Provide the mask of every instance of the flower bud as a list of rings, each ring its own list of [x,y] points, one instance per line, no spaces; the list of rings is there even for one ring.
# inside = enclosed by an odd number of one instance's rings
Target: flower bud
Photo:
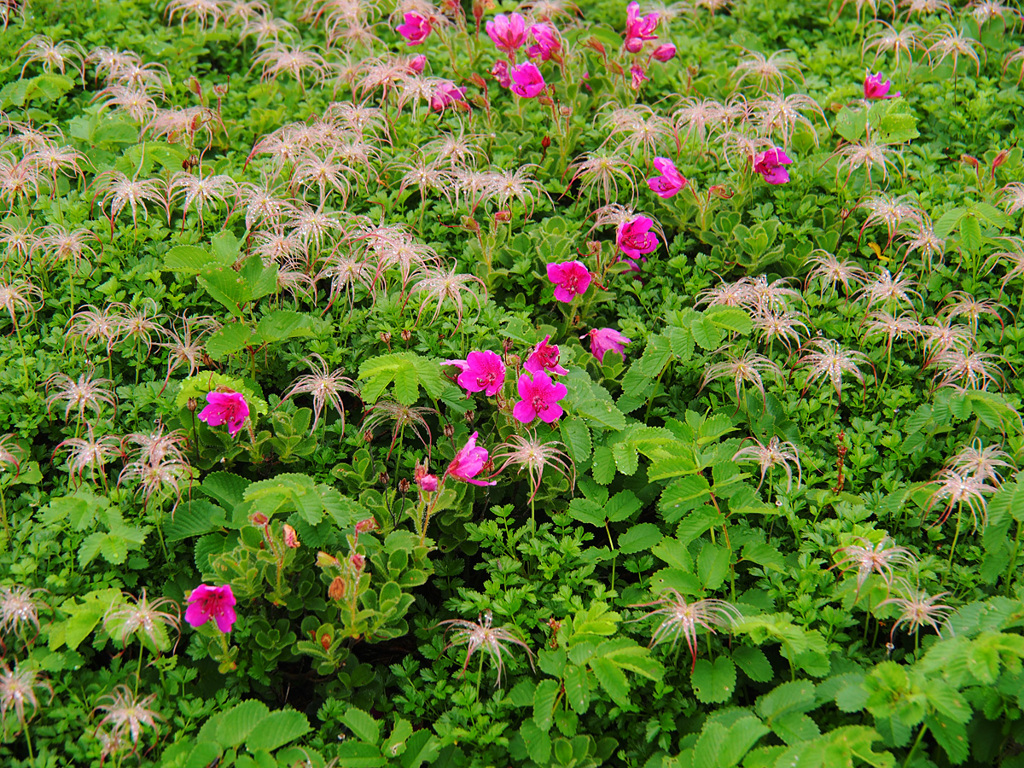
[[[353,553],[349,559],[350,563],[357,573],[364,571],[366,559],[364,555],[357,553]]]
[[[378,476],[378,482],[382,485],[386,485],[389,483],[390,477],[386,470],[380,472]]]
[[[364,432],[363,437],[364,441],[368,443],[373,441],[373,434],[372,430],[368,430]]]
[[[371,531],[378,530],[377,520],[372,517],[357,522],[355,528],[355,532],[357,536],[360,534]]]
[[[438,479],[435,475],[427,474],[417,479],[417,483],[422,490],[427,493],[433,493],[438,488]]]
[[[494,218],[497,223],[506,223],[511,220],[511,212],[507,210],[499,210],[494,214]]]
[[[545,135],[542,139],[541,144],[542,148],[546,151],[551,145],[551,140],[549,136]]]
[[[253,526],[260,527],[266,526],[270,519],[264,514],[260,512],[254,512],[248,519]]]
[[[285,546],[289,548],[298,548],[300,544],[296,531],[292,526],[285,524],[283,527],[283,537]]]
[[[974,157],[968,154],[962,154],[960,160],[964,163],[971,165],[974,169],[978,169],[980,165],[979,161]]]
[[[1001,150],[997,155],[992,162],[991,167],[993,172],[1007,161],[1009,154],[1009,150]]]
[[[410,481],[406,478],[401,478],[398,483],[398,489],[400,493],[404,495],[408,493],[411,487]]]
[[[193,413],[197,410],[198,404],[197,398],[189,398],[187,401],[187,407],[189,411]]]
[[[328,595],[330,600],[337,601],[344,599],[346,592],[346,584],[341,575],[333,579],[328,589]]]
[[[467,424],[472,424],[475,418],[475,412],[472,410],[467,410],[465,414],[464,413],[464,418]]]
[[[449,423],[446,423],[443,428],[443,433],[446,438],[453,438],[455,430],[453,425]]]
[[[391,337],[392,338],[390,333],[386,331],[382,331],[379,335],[381,342],[388,346],[390,350]]]
[[[337,558],[323,551],[319,551],[317,555],[317,566],[322,568],[331,567],[335,567],[340,564]]]
[[[403,341],[407,343],[411,340],[413,335],[411,330],[407,329],[403,329],[400,334]]]
[[[320,642],[322,647],[325,651],[329,651],[332,643],[333,638],[328,634],[326,634],[321,637]]]

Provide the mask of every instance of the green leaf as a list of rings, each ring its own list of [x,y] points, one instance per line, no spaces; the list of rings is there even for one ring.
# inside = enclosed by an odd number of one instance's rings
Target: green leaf
[[[241,745],[264,719],[269,715],[270,711],[265,704],[257,700],[247,700],[227,711],[220,717],[216,733],[217,741],[225,747],[235,747]]]
[[[345,713],[338,719],[359,739],[370,744],[376,745],[380,739],[380,726],[372,716],[357,707],[349,706]]]
[[[180,245],[170,249],[164,257],[164,269],[188,276],[196,275],[219,265],[208,251],[197,246],[189,245]]]
[[[812,709],[815,705],[815,684],[806,680],[801,680],[783,684],[758,698],[755,704],[755,712],[770,725],[773,720],[785,714],[796,712],[801,713]]]
[[[713,305],[704,310],[704,316],[716,326],[727,332],[743,335],[749,334],[753,328],[753,324],[751,316],[743,308],[720,305]]]
[[[566,666],[564,680],[565,690],[568,703],[578,715],[584,714],[589,708],[591,697],[591,690],[589,676],[585,667],[573,665]]]
[[[307,717],[303,714],[294,710],[281,710],[273,712],[259,723],[259,729],[253,732],[246,741],[246,748],[250,753],[260,749],[272,751],[300,737],[309,731],[310,727]]]
[[[735,663],[744,674],[754,682],[762,683],[769,682],[774,675],[770,662],[764,652],[759,648],[748,646],[738,646],[733,649],[732,656]]]
[[[213,472],[205,477],[200,486],[201,490],[220,504],[229,511],[243,501],[246,488],[250,485],[251,481],[228,472]]]
[[[620,430],[625,429],[627,425],[625,417],[611,400],[602,400],[592,399],[579,402],[576,407],[578,413],[582,416],[605,428],[613,430]]]
[[[617,470],[614,459],[614,455],[608,447],[603,445],[599,445],[594,448],[592,464],[592,475],[594,480],[599,483],[606,485],[614,479]]]
[[[433,764],[440,750],[439,741],[429,728],[423,728],[414,732],[406,741],[406,749],[399,758],[402,768],[418,768],[424,763]]]
[[[717,768],[731,768],[739,764],[740,760],[749,752],[760,738],[769,733],[769,729],[762,724],[757,718],[751,715],[746,715],[739,719],[730,726],[723,742],[717,754]]]
[[[533,719],[542,731],[550,730],[556,702],[560,691],[560,685],[558,681],[550,679],[546,679],[537,684],[533,701]]]
[[[230,269],[206,270],[197,276],[197,281],[214,299],[220,303],[238,320],[243,320],[241,306],[247,303],[252,297],[251,290],[239,274]]]
[[[609,660],[602,658],[590,660],[590,666],[600,686],[617,705],[627,710],[635,709],[629,699],[630,684],[622,669]]]
[[[719,588],[725,581],[729,573],[731,561],[731,554],[729,550],[712,543],[704,543],[697,560],[697,569],[699,579],[707,591],[713,591]]]
[[[610,522],[619,522],[630,519],[642,508],[642,503],[631,490],[623,490],[611,497],[604,506],[604,515]]]
[[[549,765],[552,748],[552,743],[547,729],[542,728],[532,720],[525,720],[521,726],[519,731],[531,760],[540,765]]]
[[[559,426],[563,441],[572,460],[578,464],[585,462],[591,456],[592,444],[590,432],[586,424],[582,419],[575,417],[563,418]]]
[[[72,598],[61,604],[60,611],[68,616],[62,622],[56,622],[50,627],[48,641],[49,650],[55,651],[65,645],[73,651],[90,635],[111,607],[121,603],[123,599],[120,590],[111,588],[90,592],[82,598]]]
[[[658,527],[650,523],[642,523],[633,526],[619,537],[617,543],[617,550],[623,554],[632,554],[651,549],[664,537]]]
[[[857,142],[865,135],[868,116],[867,110],[862,109],[854,110],[849,107],[843,107],[835,118],[834,125],[836,131],[842,138],[851,143]]]
[[[261,318],[256,327],[256,331],[262,343],[273,343],[292,338],[311,335],[313,332],[311,326],[311,319],[309,315],[289,310],[276,310]],[[209,341],[206,346],[209,348]]]
[[[358,378],[367,381],[362,390],[362,397],[368,403],[375,403],[383,393],[384,389],[394,383],[396,398],[401,405],[412,406],[420,396],[418,390],[420,386],[432,397],[438,397],[443,390],[444,382],[437,362],[409,352],[402,352],[377,356],[366,361],[360,366]]]
[[[165,524],[163,532],[166,542],[172,542],[181,541],[190,537],[204,535],[227,525],[227,516],[225,510],[221,507],[203,499],[193,499],[180,505],[169,522]]]
[[[241,351],[247,346],[255,342],[249,327],[242,323],[230,323],[223,326],[208,337],[205,343],[206,350],[212,359],[218,361],[222,360]]]
[[[279,267],[276,263],[265,264],[260,257],[255,255],[248,258],[242,265],[238,272],[238,276],[245,285],[247,293],[247,301],[254,301],[276,292],[278,287],[278,275]]]
[[[382,754],[379,748],[375,745],[357,741],[347,741],[338,746],[336,756],[339,760],[338,764],[350,768],[382,768],[388,764],[388,760]],[[276,760],[273,764],[273,768],[280,768]]]
[[[722,703],[730,699],[735,688],[736,678],[736,668],[733,662],[726,657],[720,656],[712,663],[705,659],[697,659],[691,679],[694,693],[698,700],[705,704],[716,703]]]
[[[710,500],[711,496],[710,485],[703,475],[695,474],[678,479],[666,486],[659,501],[658,508],[664,520],[670,524],[678,521],[687,513]]]

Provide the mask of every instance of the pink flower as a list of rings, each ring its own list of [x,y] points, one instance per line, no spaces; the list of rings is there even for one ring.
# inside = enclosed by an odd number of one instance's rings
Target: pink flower
[[[418,75],[423,72],[427,59],[426,55],[420,54],[409,58],[407,65],[411,72]]]
[[[510,88],[512,83],[511,77],[509,75],[509,67],[508,62],[503,59],[497,61],[491,71],[491,73],[503,88]]]
[[[652,219],[644,216],[638,216],[620,224],[616,234],[616,242],[621,251],[629,258],[637,259],[646,254],[655,251],[659,246],[659,241],[656,235],[650,231],[654,223]]]
[[[237,435],[249,415],[249,408],[242,394],[229,390],[227,391],[212,391],[207,394],[208,405],[200,412],[199,419],[211,426],[219,426],[227,423],[229,434],[233,437]]]
[[[652,13],[643,17],[639,16],[639,2],[630,2],[627,7],[626,38],[625,44],[626,50],[634,54],[641,50],[645,41],[658,39],[654,33],[660,18],[658,13]]]
[[[656,157],[653,161],[654,166],[663,175],[648,178],[647,182],[652,191],[662,198],[669,198],[681,191],[687,186],[688,182],[678,171],[670,158]]]
[[[236,601],[230,585],[215,587],[200,585],[191,591],[187,599],[188,607],[185,613],[185,620],[193,627],[201,627],[212,617],[221,633],[228,633],[237,619],[236,613],[233,607]]]
[[[864,82],[863,90],[865,99],[886,99],[900,97],[900,91],[890,95],[891,81],[887,80],[883,83],[882,79],[883,75],[879,73],[872,75],[868,69]]]
[[[489,397],[493,396],[499,392],[504,383],[506,373],[504,363],[499,355],[491,351],[474,351],[469,353],[467,360],[446,360],[443,364],[457,366],[461,372],[455,381],[469,393],[483,391]]]
[[[585,265],[578,261],[570,261],[561,263],[548,263],[547,268],[547,277],[551,282],[555,283],[554,296],[556,300],[569,304],[577,295],[581,295],[586,292],[592,279],[589,271]]]
[[[464,99],[467,88],[463,87],[456,87],[454,83],[445,79],[437,85],[430,100],[430,109],[437,112],[442,112],[447,108],[454,105],[459,108],[468,108],[468,104]]]
[[[486,22],[485,28],[486,32],[498,49],[506,53],[511,57],[517,49],[523,46],[526,41],[526,26],[524,17],[517,13],[512,13],[510,17],[500,13],[494,20]]]
[[[531,62],[526,62],[510,69],[510,74],[512,82],[511,90],[516,94],[525,98],[532,98],[537,96],[545,87],[544,79],[539,69]]]
[[[676,46],[670,43],[666,43],[655,48],[651,55],[653,59],[663,63],[667,62],[676,56],[677,50]]]
[[[530,46],[527,50],[527,55],[532,58],[540,57],[542,61],[547,61],[560,51],[561,47],[557,33],[553,27],[543,22],[529,26],[529,32],[536,41],[536,45]]]
[[[527,371],[534,374],[547,371],[559,375],[567,375],[568,371],[559,365],[560,351],[558,345],[549,345],[550,334],[536,346],[525,362],[523,367]]]
[[[458,451],[445,472],[445,476],[451,476],[464,482],[482,486],[494,485],[497,483],[472,479],[481,472],[488,459],[488,453],[486,449],[475,446],[478,432],[474,432],[470,437],[465,446]]]
[[[617,331],[611,328],[605,328],[601,329],[592,329],[589,333],[592,354],[602,363],[606,353],[611,351],[624,356],[624,345],[630,343],[631,340],[625,337]]]
[[[438,478],[434,475],[430,474],[426,474],[417,481],[419,486],[424,492],[431,493],[437,490],[438,484]]]
[[[531,377],[527,374],[522,374],[518,381],[518,390],[521,400],[513,407],[513,416],[522,423],[527,424],[539,417],[543,422],[550,424],[557,420],[563,415],[564,409],[557,403],[567,395],[567,388],[564,384],[554,383],[546,373],[540,372]]]
[[[412,46],[421,44],[430,34],[432,30],[432,25],[429,19],[424,17],[417,13],[413,12],[404,13],[404,23],[398,26],[396,30],[399,34],[407,40],[407,45]]]
[[[634,66],[630,68],[631,78],[631,87],[635,90],[639,91],[643,83],[649,80],[643,68],[639,66]]]
[[[788,172],[783,166],[793,162],[781,148],[773,148],[753,156],[753,169],[755,173],[761,174],[766,182],[773,185],[786,184],[790,179]]]

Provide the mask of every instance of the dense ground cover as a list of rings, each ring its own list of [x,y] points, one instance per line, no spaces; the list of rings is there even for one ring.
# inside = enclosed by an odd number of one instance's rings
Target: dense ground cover
[[[999,2],[899,4],[700,1],[669,6],[535,2],[524,7],[327,0],[297,4],[200,0],[5,3],[0,44],[0,323],[0,651],[0,760],[4,765],[335,766],[901,766],[1024,764],[1021,570],[1024,331],[1015,322],[1024,305],[1021,16]]]

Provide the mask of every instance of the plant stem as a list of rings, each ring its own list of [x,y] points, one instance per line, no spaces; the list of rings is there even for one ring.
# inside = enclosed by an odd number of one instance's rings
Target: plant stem
[[[611,581],[611,589],[614,590],[615,586],[615,576],[617,557],[617,552],[614,552],[615,549],[607,518],[606,518],[604,524],[609,543],[609,548],[614,554],[613,555]]]
[[[908,768],[911,759],[920,743],[927,728],[926,724],[922,723],[915,740],[902,765],[902,768]]]

